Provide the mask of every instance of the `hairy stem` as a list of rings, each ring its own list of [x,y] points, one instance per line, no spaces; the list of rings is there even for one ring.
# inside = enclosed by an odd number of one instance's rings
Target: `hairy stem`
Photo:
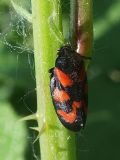
[[[69,131],[62,126],[57,117],[52,103],[51,100],[50,87],[49,89],[50,80],[48,72],[49,69],[54,66],[54,64],[56,56],[57,49],[64,43],[64,40],[62,40],[62,27],[61,23],[62,19],[61,16],[60,1],[58,0],[32,0],[32,10],[33,18],[32,16],[33,24],[34,47],[35,55],[35,67],[36,75],[37,97],[37,112],[38,118],[37,118],[39,129],[39,131],[42,127],[43,131],[40,137],[40,144],[41,160],[75,160],[76,158],[75,139],[75,134]]]

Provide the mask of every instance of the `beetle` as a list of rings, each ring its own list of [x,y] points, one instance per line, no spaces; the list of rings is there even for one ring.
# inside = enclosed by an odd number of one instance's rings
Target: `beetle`
[[[56,113],[63,126],[72,131],[78,131],[85,126],[87,114],[88,99],[87,82],[87,76],[85,70],[84,58],[88,58],[83,56],[82,56],[75,51],[71,46],[70,44],[67,44],[63,46],[58,50],[57,57],[55,63],[55,67],[50,69],[49,72],[51,73],[50,78],[50,90],[53,103]]]

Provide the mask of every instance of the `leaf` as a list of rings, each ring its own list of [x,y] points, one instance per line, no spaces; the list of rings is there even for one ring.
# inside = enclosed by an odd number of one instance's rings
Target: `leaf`
[[[26,130],[25,123],[21,123],[16,121],[20,118],[16,115],[16,114],[12,108],[12,107],[9,103],[5,102],[1,103],[0,104],[0,128],[1,126],[0,133],[0,147],[1,145],[0,154],[0,159],[5,160],[24,160],[24,153],[26,145]]]

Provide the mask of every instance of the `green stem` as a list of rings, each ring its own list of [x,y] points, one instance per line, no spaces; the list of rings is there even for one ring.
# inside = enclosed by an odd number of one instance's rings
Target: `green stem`
[[[76,51],[82,55],[90,57],[93,51],[93,28],[92,7],[92,0],[71,0],[71,20],[70,18],[71,26],[70,30],[71,32],[71,39],[73,46],[78,50]],[[87,65],[89,63],[86,63],[86,67]]]
[[[62,44],[63,46],[64,42],[60,40],[62,39],[56,36],[61,35],[62,31],[62,20],[61,15],[60,4],[59,0],[32,0],[32,10],[33,18],[32,16],[33,24],[34,47],[35,55],[35,67],[36,75],[37,97],[37,108],[38,122],[39,130],[44,127],[44,130],[41,135],[40,138],[40,144],[41,160],[75,160],[76,158],[75,139],[75,134],[69,131],[62,126],[57,117],[51,100],[50,90],[49,86],[50,84],[50,80],[48,72],[49,69],[54,66],[54,64],[56,56],[57,48],[58,50]]]

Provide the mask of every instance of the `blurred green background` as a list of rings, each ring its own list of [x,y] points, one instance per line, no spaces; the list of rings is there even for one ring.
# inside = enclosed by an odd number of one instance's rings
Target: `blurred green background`
[[[36,126],[36,122],[18,122],[19,119],[36,111],[36,96],[35,85],[34,62],[33,44],[32,35],[32,25],[27,22],[15,12],[9,0],[1,0],[0,3],[0,128],[0,160],[39,160],[39,148],[38,143],[33,144],[32,142],[36,135],[37,134],[29,129],[30,126]],[[89,108],[87,124],[85,130],[78,135],[78,155],[78,160],[111,160],[120,158],[119,152],[120,148],[120,127],[119,123],[120,119],[120,47],[120,0],[96,0],[93,5],[94,33],[94,54],[88,71],[89,93]],[[66,38],[68,35],[68,29],[66,18],[69,13],[69,1],[64,0],[62,2],[64,25]],[[30,0],[24,1],[21,0],[21,4],[31,13],[30,4]]]

